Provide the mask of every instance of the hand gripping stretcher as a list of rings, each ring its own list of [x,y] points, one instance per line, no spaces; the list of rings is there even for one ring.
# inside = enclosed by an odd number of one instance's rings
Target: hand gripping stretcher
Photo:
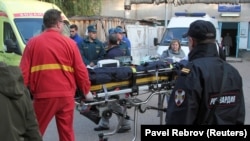
[[[162,124],[163,118],[163,113],[167,109],[163,107],[164,103],[165,97],[169,95],[174,85],[176,74],[171,64],[164,62],[158,61],[147,63],[137,66],[113,67],[105,67],[93,69],[89,69],[89,74],[91,82],[91,92],[95,94],[94,101],[88,102],[81,102],[81,96],[76,96],[76,101],[77,109],[83,110],[82,107],[89,107],[86,113],[81,113],[98,125],[101,115],[109,119],[113,113],[126,119],[131,119],[126,113],[127,108],[134,107],[134,136],[133,141],[135,141],[137,136],[137,125],[138,111],[143,114],[146,110],[151,109],[158,110],[158,115],[160,118],[160,124]],[[117,127],[114,131],[106,133],[100,133],[99,136],[100,141],[107,141],[107,137],[106,139],[105,136],[109,136],[115,134],[119,128],[121,124],[121,120],[119,120]],[[108,109],[108,105],[114,103],[118,103],[126,109],[121,113]],[[150,106],[146,105],[154,95],[158,95],[158,107]],[[147,91],[148,96],[147,96],[146,100],[142,100],[138,97],[142,91]],[[121,97],[126,94],[126,96]]]

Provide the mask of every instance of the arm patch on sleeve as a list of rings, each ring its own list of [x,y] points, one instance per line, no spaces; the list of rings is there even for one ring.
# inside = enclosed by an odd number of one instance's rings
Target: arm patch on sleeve
[[[188,75],[191,71],[191,67],[192,69],[193,64],[194,63],[190,62],[188,64],[181,69],[181,74],[184,75]]]
[[[181,70],[181,73],[184,74],[189,74],[190,73],[190,69],[185,67],[184,66]]]

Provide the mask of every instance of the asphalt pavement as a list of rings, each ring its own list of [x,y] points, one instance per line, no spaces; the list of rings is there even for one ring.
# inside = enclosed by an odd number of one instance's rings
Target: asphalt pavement
[[[245,97],[246,113],[245,124],[250,125],[250,96],[248,95],[248,91],[250,91],[250,77],[249,73],[250,67],[250,53],[248,53],[242,58],[233,58],[227,57],[227,61],[231,64],[236,68],[237,68],[242,77],[243,81],[243,88]],[[75,111],[74,124],[75,133],[76,141],[99,141],[98,133],[102,133],[104,132],[98,132],[93,130],[97,125],[85,117],[81,115],[80,115],[78,111]],[[134,141],[140,141],[141,132],[140,131],[140,125],[145,124],[147,124],[152,125],[150,124],[159,125],[160,123],[160,118],[157,111],[150,109],[152,110],[148,110],[144,113],[138,113],[138,118],[136,126],[137,128],[136,132],[137,132],[136,140]],[[133,107],[130,109],[128,109],[128,113],[131,117],[131,127],[132,127],[131,131],[130,131],[126,133],[118,133],[108,136],[107,135],[108,141],[131,141],[135,138],[134,117],[134,109]],[[49,126],[46,131],[44,137],[44,141],[59,141],[58,137],[57,128],[56,130],[55,120],[53,120],[49,125]],[[110,130],[105,131],[104,133],[110,132],[109,133],[113,131],[118,123],[117,116],[113,115],[110,120]],[[148,103],[148,105],[155,106],[157,106],[158,96],[153,96],[151,100]],[[148,96],[148,94],[138,96],[141,100],[145,100]]]

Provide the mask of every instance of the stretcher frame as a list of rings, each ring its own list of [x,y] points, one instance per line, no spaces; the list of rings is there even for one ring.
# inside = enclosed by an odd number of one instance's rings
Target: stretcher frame
[[[85,106],[103,105],[114,102],[119,102],[121,106],[125,106],[125,109],[123,113],[112,112],[118,116],[116,117],[122,116],[125,118],[129,117],[126,115],[127,107],[134,107],[134,123],[133,121],[134,127],[134,137],[131,141],[135,141],[137,137],[137,128],[138,112],[143,113],[147,110],[150,109],[158,110],[158,117],[160,117],[160,126],[163,122],[163,114],[166,110],[166,108],[163,108],[164,104],[164,100],[171,94],[172,89],[174,85],[175,77],[176,75],[172,68],[164,68],[160,69],[147,71],[147,74],[144,72],[135,72],[134,74],[138,77],[145,76],[150,73],[150,77],[144,77],[137,79],[133,82],[135,83],[137,88],[133,88],[133,86],[129,88],[123,88],[119,90],[113,90],[117,87],[121,87],[124,85],[129,85],[130,81],[123,81],[118,83],[116,82],[112,82],[104,84],[95,85],[91,86],[91,91],[96,92],[94,99],[98,100],[88,103],[84,103]],[[106,141],[109,140],[105,137],[113,135],[117,132],[121,124],[121,120],[120,119],[117,126],[112,132],[106,132],[98,134],[99,138],[99,141]],[[154,95],[158,95],[158,107],[146,106],[143,110],[143,105],[145,106],[150,100]],[[148,91],[149,94],[145,101],[137,98],[141,91]],[[130,93],[130,97],[121,99],[112,98],[112,96],[117,96],[127,94],[125,93]],[[146,84],[143,80],[150,79],[150,83]],[[158,73],[167,73],[168,75],[163,76]],[[77,105],[81,104],[76,102],[76,106]],[[152,75],[153,72],[156,75]]]

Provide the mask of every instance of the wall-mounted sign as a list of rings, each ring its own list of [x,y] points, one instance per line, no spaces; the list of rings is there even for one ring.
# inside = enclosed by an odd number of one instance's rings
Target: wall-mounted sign
[[[241,12],[241,5],[237,5],[225,4],[219,4],[218,7],[218,12]]]

